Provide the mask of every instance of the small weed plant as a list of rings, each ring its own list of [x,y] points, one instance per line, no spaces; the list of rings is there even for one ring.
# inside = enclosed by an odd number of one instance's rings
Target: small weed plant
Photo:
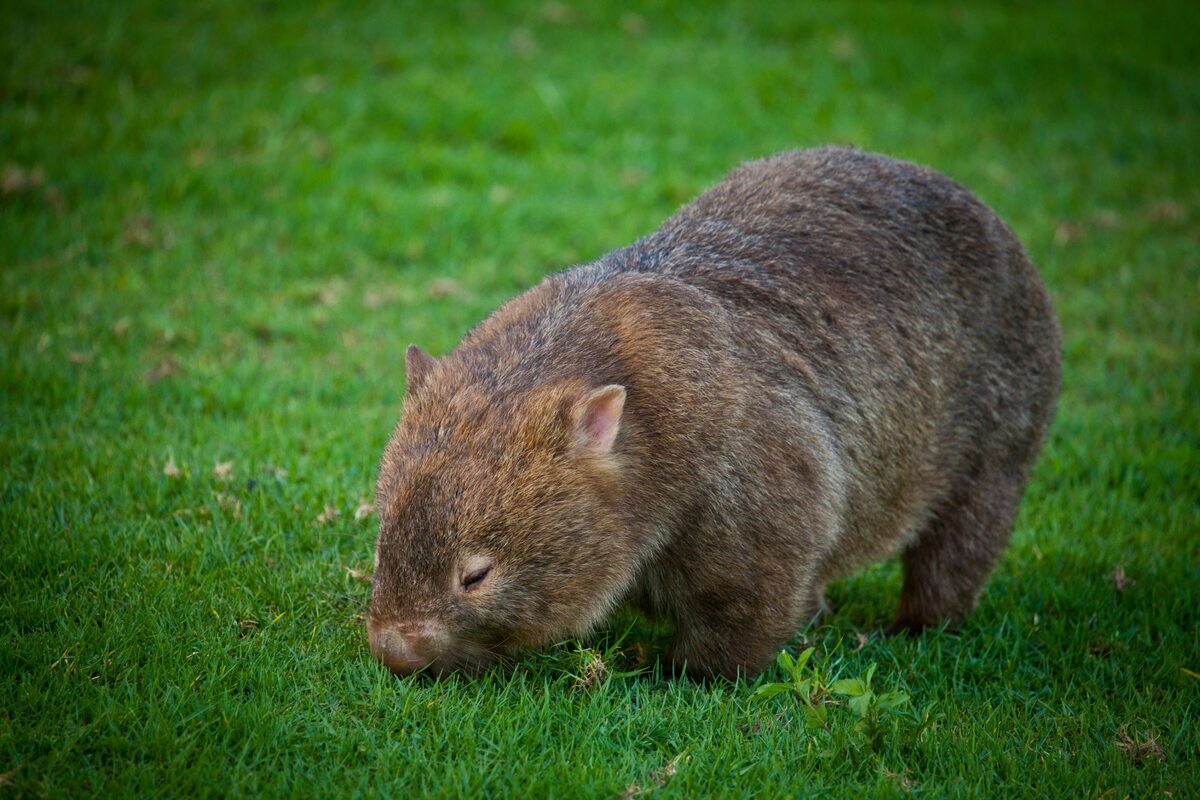
[[[840,722],[836,713],[831,723],[830,708],[843,708],[854,720],[849,727],[852,737],[872,750],[876,750],[886,729],[899,734],[901,724],[918,720],[928,720],[932,705],[927,706],[918,717],[909,712],[910,694],[900,690],[879,692],[872,686],[877,664],[871,663],[861,676],[830,680],[812,660],[815,647],[808,647],[795,657],[785,650],[778,655],[777,665],[790,680],[763,684],[754,693],[754,698],[763,699],[778,695],[791,694],[800,700],[802,714],[806,727],[810,732],[827,734],[838,739],[843,738],[846,726]]]

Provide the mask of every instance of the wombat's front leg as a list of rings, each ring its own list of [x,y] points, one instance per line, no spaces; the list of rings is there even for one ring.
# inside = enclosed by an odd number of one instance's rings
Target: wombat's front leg
[[[676,620],[676,633],[670,647],[669,655],[673,672],[696,677],[721,676],[732,679],[738,676],[752,677],[766,667],[794,633],[804,613],[799,609],[786,611],[771,603],[752,600],[743,597],[730,603],[703,596],[696,599],[691,612]]]

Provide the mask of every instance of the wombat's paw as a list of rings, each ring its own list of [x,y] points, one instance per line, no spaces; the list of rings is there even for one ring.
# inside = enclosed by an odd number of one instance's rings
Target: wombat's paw
[[[705,684],[734,681],[740,677],[745,678],[752,677],[757,671],[752,673],[739,666],[723,667],[704,663],[697,664],[692,661],[678,661],[671,658],[663,676],[673,678],[684,678],[699,684]]]
[[[700,683],[704,683],[716,678],[724,677],[712,664],[708,663],[696,653],[685,655],[677,649],[673,648],[665,655],[663,673],[665,677],[676,678],[685,678]]]
[[[666,652],[666,668],[664,672],[674,678],[682,678],[703,682],[717,678],[736,678],[738,671],[737,664],[721,662],[714,651],[707,651],[679,637],[673,642]]]
[[[713,680],[726,680],[749,679],[758,675],[771,659],[738,651],[727,643],[714,643],[710,648],[698,648],[694,645],[686,647],[682,640],[677,640],[668,651],[669,674],[701,682]]]
[[[919,635],[927,626],[921,623],[908,622],[897,620],[886,626],[883,630],[883,635],[888,637],[901,636],[912,636]]]
[[[961,623],[961,619],[956,618],[924,619],[907,616],[899,616],[884,629],[883,633],[887,636],[895,636],[899,635],[916,636],[928,630],[935,630],[939,629],[954,630]]]

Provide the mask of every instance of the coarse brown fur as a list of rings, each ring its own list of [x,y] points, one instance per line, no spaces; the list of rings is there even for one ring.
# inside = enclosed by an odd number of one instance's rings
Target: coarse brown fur
[[[504,653],[590,630],[623,601],[676,624],[672,663],[700,674],[756,673],[821,606],[824,584],[871,561],[901,553],[906,576],[894,624],[911,629],[965,618],[1009,536],[1019,498],[1053,412],[1060,377],[1060,334],[1048,293],[1017,239],[996,215],[959,185],[927,168],[851,149],[825,148],[781,154],[745,164],[635,244],[553,276],[502,306],[440,361],[410,347],[405,413],[384,453],[377,487],[381,522],[368,627],[374,652],[395,670],[478,668]]]

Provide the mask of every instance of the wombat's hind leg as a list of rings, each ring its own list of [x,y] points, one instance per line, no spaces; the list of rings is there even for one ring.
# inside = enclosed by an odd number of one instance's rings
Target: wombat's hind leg
[[[933,518],[926,528],[903,553],[904,579],[900,602],[890,632],[917,631],[946,621],[955,626],[969,614],[984,583],[992,571],[998,556],[1008,542],[1025,477],[1018,471],[1016,475],[995,473],[978,475],[951,498]]]

